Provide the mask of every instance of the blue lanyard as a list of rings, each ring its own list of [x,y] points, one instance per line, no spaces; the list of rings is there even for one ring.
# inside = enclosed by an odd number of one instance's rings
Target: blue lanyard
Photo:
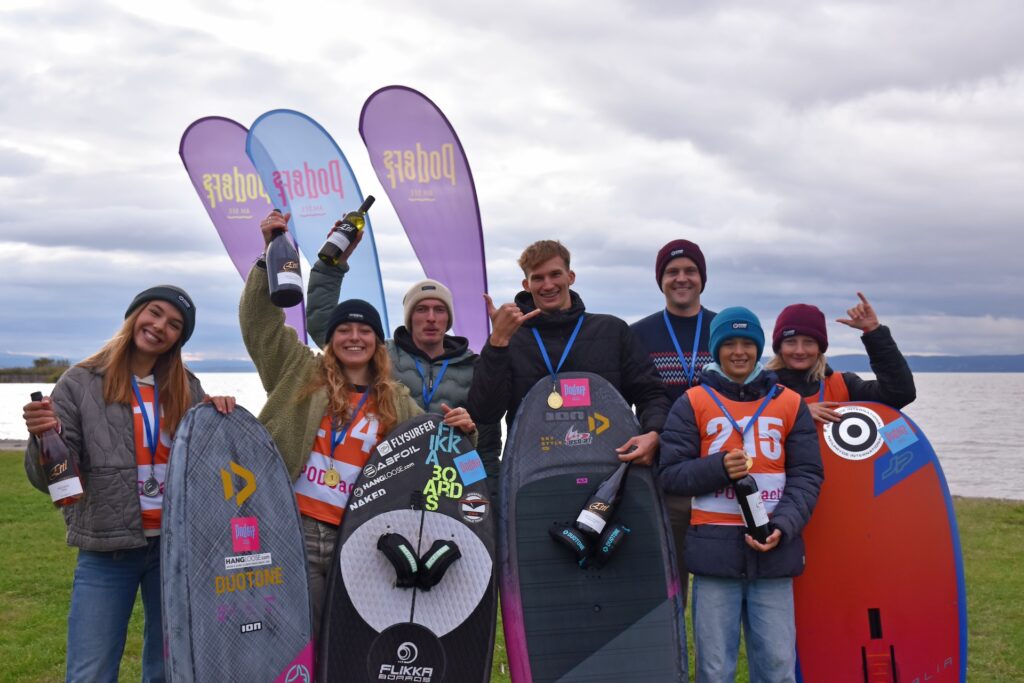
[[[671,340],[679,358],[681,366],[686,377],[688,387],[692,385],[695,372],[698,351],[702,327],[703,308],[701,308],[698,315],[694,337],[690,363],[688,367],[676,335],[669,318],[667,309],[663,310],[663,316],[664,322]]]
[[[336,447],[344,441],[350,427],[355,420],[371,392],[368,387],[360,399],[351,417],[341,430],[340,432],[335,431],[333,419],[331,422],[331,455],[332,459]]]
[[[150,420],[143,401],[138,385],[134,376],[131,380],[133,391],[137,401],[144,425],[146,443],[151,455],[151,466],[153,464],[158,446],[160,413],[159,402],[158,387],[156,381],[153,382],[154,394],[153,403],[157,428],[156,436],[154,436]]]
[[[429,382],[417,358],[413,356],[416,369],[422,381],[423,410],[428,410],[430,403],[434,396],[441,382],[449,363],[449,360],[444,360],[436,379]]]
[[[539,347],[546,366],[552,377],[553,381],[557,381],[557,373],[561,368],[565,361],[569,352],[575,341],[578,333],[583,323],[584,315],[581,314],[571,335],[563,352],[556,368],[552,368],[551,361],[537,328],[531,329]]]
[[[823,403],[825,396],[825,385],[824,380],[819,380],[820,387],[818,401]]]
[[[741,440],[751,428],[771,400],[777,395],[777,391],[773,388],[761,403],[754,415],[750,419],[746,426],[741,429],[738,423],[728,411],[722,402],[714,391],[705,385],[701,385],[718,406],[724,415],[732,425],[741,435]]]

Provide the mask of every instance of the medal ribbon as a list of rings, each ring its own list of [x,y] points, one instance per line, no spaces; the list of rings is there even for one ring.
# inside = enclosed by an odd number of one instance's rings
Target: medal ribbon
[[[663,319],[670,338],[678,356],[682,368],[687,381],[687,387],[692,386],[702,327],[703,308],[701,308],[697,317],[696,330],[694,336],[693,346],[689,368],[672,325],[670,321],[667,309],[663,310]]]
[[[158,445],[160,414],[158,388],[155,378],[153,384],[154,394],[153,403],[155,415],[156,433],[153,433],[152,426],[137,383],[134,375],[131,380],[133,391],[137,401],[144,424],[146,444],[151,454],[151,469],[155,464],[155,457]]]
[[[552,363],[536,327],[531,329],[539,347],[546,366],[552,377],[553,381],[557,386],[557,373],[561,368],[565,361],[569,352],[575,341],[578,333],[583,323],[584,315],[581,314],[571,335],[556,367],[552,369]]]
[[[333,469],[333,455],[335,450],[345,439],[349,429],[363,407],[367,399],[371,392],[368,387],[360,399],[351,417],[339,432],[335,430],[333,419],[331,422],[331,460],[330,464]]]
[[[766,407],[769,402],[778,395],[778,391],[774,389],[765,397],[758,408],[745,427],[741,429],[738,423],[726,408],[715,392],[705,385],[701,385],[701,388],[705,389],[709,395],[715,402],[734,428],[741,434],[741,440],[751,428]]]
[[[819,393],[818,402],[823,402],[825,397],[825,384],[823,380],[819,380],[819,384],[820,388]]]
[[[429,405],[435,394],[441,382],[447,368],[449,364],[449,360],[444,360],[436,379],[430,381],[428,386],[428,380],[417,358],[413,356],[416,369],[422,381],[423,410],[428,410]]]

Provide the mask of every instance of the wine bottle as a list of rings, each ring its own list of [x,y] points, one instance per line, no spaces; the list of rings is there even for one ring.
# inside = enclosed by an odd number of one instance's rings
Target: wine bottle
[[[367,212],[376,200],[372,195],[368,195],[358,210],[347,213],[344,218],[336,223],[318,254],[319,259],[332,266],[338,265],[343,254],[359,231],[365,227],[365,217]]]
[[[622,462],[613,473],[600,483],[579,514],[574,525],[582,532],[590,537],[599,537],[612,517],[621,499],[625,486],[625,480],[630,462]]]
[[[37,437],[40,443],[40,463],[44,471],[49,492],[55,505],[60,507],[74,504],[81,498],[83,491],[78,467],[56,429],[52,428]],[[30,399],[37,402],[43,400],[42,392],[33,392]]]
[[[759,543],[765,543],[770,533],[768,516],[756,480],[749,473],[740,479],[733,481],[732,485],[737,498],[748,533]]]
[[[288,308],[303,302],[303,290],[299,257],[297,251],[283,229],[275,229],[272,233],[272,238],[267,248],[266,255],[266,263],[268,275],[270,296],[272,303],[281,308]]]

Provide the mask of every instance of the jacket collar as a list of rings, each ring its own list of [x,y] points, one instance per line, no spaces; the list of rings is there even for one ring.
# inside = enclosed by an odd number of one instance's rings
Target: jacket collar
[[[585,311],[585,306],[580,296],[574,291],[570,289],[570,308],[550,313],[543,313],[535,318],[524,323],[523,327],[534,327],[541,331],[575,325],[578,319]],[[536,309],[532,296],[529,291],[523,290],[516,295],[515,302],[522,312],[526,314]]]

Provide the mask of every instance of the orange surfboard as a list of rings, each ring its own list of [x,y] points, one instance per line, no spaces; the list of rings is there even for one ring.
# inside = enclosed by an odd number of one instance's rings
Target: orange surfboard
[[[901,412],[877,403],[848,403],[838,407],[842,420],[818,430],[826,477],[817,506],[803,534],[806,544],[806,570],[794,583],[797,630],[798,680],[805,682],[932,683],[966,681],[967,646],[965,585],[959,537],[952,503],[938,459],[922,430]]]

